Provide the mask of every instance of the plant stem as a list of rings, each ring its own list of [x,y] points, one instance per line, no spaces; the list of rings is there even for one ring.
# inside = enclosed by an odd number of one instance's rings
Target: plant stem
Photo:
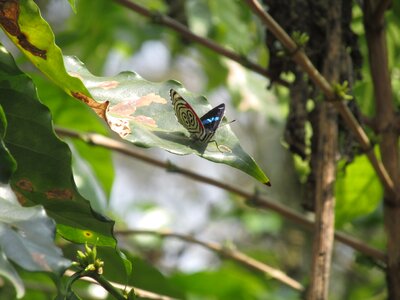
[[[126,298],[120,290],[115,287],[103,276],[96,273],[92,273],[89,275],[86,276],[93,278],[95,280],[106,290],[114,297],[117,299],[122,300],[126,300]]]

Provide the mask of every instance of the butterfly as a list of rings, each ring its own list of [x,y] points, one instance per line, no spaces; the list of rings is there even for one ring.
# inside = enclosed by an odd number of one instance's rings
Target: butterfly
[[[188,102],[184,100],[182,96],[178,94],[175,90],[171,89],[170,92],[171,99],[178,122],[186,128],[189,132],[192,139],[196,141],[199,141],[204,144],[208,144],[211,140],[219,126],[220,123],[224,115],[225,109],[225,104],[221,104],[215,107],[208,112],[200,118],[198,116],[194,110]]]

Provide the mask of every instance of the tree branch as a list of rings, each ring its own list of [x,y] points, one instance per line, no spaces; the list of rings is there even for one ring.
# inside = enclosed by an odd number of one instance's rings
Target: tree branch
[[[315,85],[321,89],[328,101],[332,101],[347,125],[355,135],[361,147],[365,152],[386,190],[390,192],[395,199],[397,196],[394,183],[392,179],[389,175],[384,165],[379,161],[374,152],[368,136],[344,102],[336,96],[334,90],[328,82],[315,67],[303,50],[298,48],[298,46],[276,21],[266,12],[264,10],[258,0],[245,0],[251,9],[261,20],[265,25],[275,36],[279,40],[289,53],[294,53],[292,58],[308,75]]]
[[[189,235],[175,233],[165,230],[153,231],[155,230],[121,230],[114,233],[121,235],[135,235],[139,234],[148,235],[155,235],[164,238],[176,238],[190,243],[197,244],[206,248],[218,254],[223,257],[233,260],[240,263],[246,267],[264,273],[269,276],[298,291],[303,291],[304,287],[297,281],[291,278],[281,271],[277,269],[271,267],[261,262],[254,259],[239,251],[226,248],[216,243],[212,243],[199,240]]]
[[[56,127],[56,131],[58,135],[79,139],[87,143],[116,151],[135,158],[157,167],[166,169],[167,171],[181,174],[194,180],[218,187],[225,190],[236,194],[246,199],[246,204],[260,209],[273,211],[292,222],[300,225],[309,230],[313,230],[314,221],[307,219],[302,215],[290,209],[275,202],[264,196],[248,192],[234,186],[226,184],[216,180],[188,170],[183,169],[169,162],[165,162],[148,156],[138,151],[126,143],[109,138],[99,134],[91,133],[81,133],[64,128]],[[386,255],[381,251],[371,247],[362,242],[343,233],[337,232],[335,234],[336,240],[341,242],[358,251],[372,258],[386,263]]]
[[[375,121],[377,132],[380,136],[380,149],[383,162],[395,184],[398,196],[400,193],[400,160],[398,143],[399,141],[399,135],[396,129],[398,120],[396,106],[393,97],[388,59],[387,43],[384,22],[384,13],[390,1],[382,0],[366,0],[363,7],[364,17],[364,24],[368,49],[368,54],[371,76],[373,81],[376,112]],[[385,188],[384,205],[384,218],[385,230],[387,237],[387,263],[386,278],[388,289],[388,299],[400,299],[400,287],[398,283],[400,282],[400,237],[398,233],[400,226],[400,199],[391,193],[391,191]]]
[[[135,12],[152,19],[156,23],[164,25],[174,30],[187,39],[198,43],[225,57],[229,58],[234,61],[253,71],[266,77],[271,78],[270,72],[265,68],[251,61],[242,55],[240,55],[226,48],[225,48],[211,40],[197,35],[190,31],[187,27],[173,19],[169,17],[158,12],[151,11],[138,4],[135,3],[128,0],[113,0],[116,2],[123,6],[124,6]],[[289,86],[289,83],[281,79],[278,78],[273,81],[284,86]]]
[[[335,226],[335,199],[334,184],[336,177],[336,168],[338,148],[338,116],[331,102],[321,102],[316,104],[316,120],[315,133],[313,129],[313,135],[317,139],[316,148],[312,155],[315,162],[315,227],[314,231],[312,263],[310,281],[307,298],[308,300],[321,299],[328,299],[334,236]],[[322,71],[325,78],[331,82],[338,82],[340,77],[340,70],[342,62],[341,57],[346,51],[342,41],[341,15],[342,9],[342,3],[338,1],[330,1],[330,7],[326,14],[327,25],[324,29],[328,37],[326,41],[327,45],[327,50],[324,56]]]

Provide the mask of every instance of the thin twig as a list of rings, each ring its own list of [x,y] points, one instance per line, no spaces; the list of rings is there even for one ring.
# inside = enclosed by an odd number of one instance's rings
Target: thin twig
[[[107,281],[107,284],[109,284],[115,288],[126,291],[128,293],[133,289],[136,295],[139,297],[147,299],[160,300],[176,300],[176,298],[172,298],[167,296],[161,295],[141,289],[131,286],[124,285],[110,281]],[[90,277],[82,277],[79,279],[89,282],[94,283],[100,285],[96,280]],[[72,270],[66,270],[65,275],[70,277],[74,275],[76,273]]]
[[[156,231],[152,230],[120,230],[115,232],[116,234],[121,235],[143,234],[146,235],[155,235],[164,238],[176,238],[188,242],[200,245],[212,251],[217,253],[223,257],[233,260],[240,263],[244,266],[263,273],[285,284],[294,289],[299,291],[303,291],[304,287],[297,281],[291,278],[281,271],[265,264],[252,258],[241,252],[236,250],[226,248],[216,243],[206,242],[197,239],[189,235],[180,234],[171,232],[167,230],[160,230]]]
[[[128,0],[113,0],[116,2],[128,8],[133,11],[151,19],[155,22],[166,26],[174,30],[187,39],[196,42],[225,57],[229,58],[234,61],[253,71],[262,75],[268,78],[271,78],[271,74],[266,68],[259,65],[251,61],[244,56],[236,53],[224,47],[209,39],[200,36],[195,34],[189,30],[186,26],[167,16],[155,11],[151,11],[140,5],[135,3]],[[289,83],[281,79],[277,78],[273,81],[284,86],[289,86]]]
[[[169,162],[165,162],[148,156],[138,151],[132,146],[126,143],[109,138],[99,134],[91,133],[81,133],[71,130],[57,127],[56,131],[59,135],[69,137],[80,139],[91,144],[113,150],[138,159],[150,164],[185,176],[194,180],[212,185],[236,194],[246,199],[246,204],[253,206],[259,209],[272,210],[292,222],[303,226],[309,230],[313,230],[314,226],[314,221],[308,219],[293,210],[279,204],[271,200],[265,196],[248,192],[236,187],[199,174],[188,170],[183,169]],[[361,241],[340,232],[335,232],[335,239],[364,254],[382,262],[386,264],[386,257],[383,252],[367,245]]]
[[[261,20],[266,26],[290,53],[294,53],[292,58],[308,75],[315,85],[321,89],[328,101],[333,101],[336,108],[348,126],[355,135],[362,148],[365,152],[370,161],[373,166],[386,190],[390,192],[395,199],[396,197],[396,193],[394,184],[382,162],[378,160],[369,139],[367,135],[350,110],[347,105],[336,96],[334,90],[328,82],[319,72],[302,49],[298,49],[298,46],[284,30],[262,7],[258,0],[245,0],[250,8]]]

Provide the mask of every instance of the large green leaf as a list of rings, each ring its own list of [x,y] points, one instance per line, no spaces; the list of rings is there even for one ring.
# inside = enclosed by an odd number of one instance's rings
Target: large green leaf
[[[68,94],[78,93],[88,94],[87,90],[78,79],[70,76],[66,71],[64,65],[61,51],[55,43],[54,35],[49,25],[41,16],[38,8],[34,1],[30,0],[21,0],[17,1],[4,1],[0,3],[0,24],[5,32],[13,42],[36,67],[58,85],[64,89]]]
[[[186,129],[177,122],[171,102],[169,93],[172,88],[178,91],[190,104],[200,116],[212,108],[204,97],[196,97],[188,92],[178,83],[174,81],[169,81],[162,83],[153,83],[145,80],[135,73],[131,72],[124,72],[112,77],[97,77],[91,74],[78,59],[66,56],[65,61],[67,69],[70,74],[80,78],[89,90],[96,102],[91,99],[82,98],[83,101],[94,107],[98,114],[103,114],[98,110],[104,110],[107,121],[111,128],[123,138],[141,147],[158,147],[179,155],[195,154],[212,161],[229,165],[245,172],[265,184],[269,184],[269,179],[250,156],[242,149],[237,138],[225,120],[217,131],[214,137],[215,142],[211,142],[207,145],[200,144],[189,137]]]
[[[54,133],[51,122],[51,116],[48,109],[38,101],[32,81],[18,69],[11,57],[3,47],[0,48],[0,105],[3,107],[8,124],[5,139],[5,144],[16,161],[18,167],[11,180],[11,185],[16,192],[21,203],[26,204],[43,204],[49,216],[56,220],[59,233],[67,239],[77,242],[88,242],[102,245],[115,246],[115,241],[112,235],[113,222],[99,215],[92,210],[88,201],[83,198],[77,191],[72,175],[71,166],[71,153],[67,145],[59,140]]]
[[[365,155],[363,155],[358,157],[350,164],[344,168],[344,162],[339,163],[336,183],[335,187],[336,203],[335,213],[336,217],[336,226],[339,227],[357,217],[365,215],[374,211],[382,199],[383,195],[383,190],[376,173]]]

